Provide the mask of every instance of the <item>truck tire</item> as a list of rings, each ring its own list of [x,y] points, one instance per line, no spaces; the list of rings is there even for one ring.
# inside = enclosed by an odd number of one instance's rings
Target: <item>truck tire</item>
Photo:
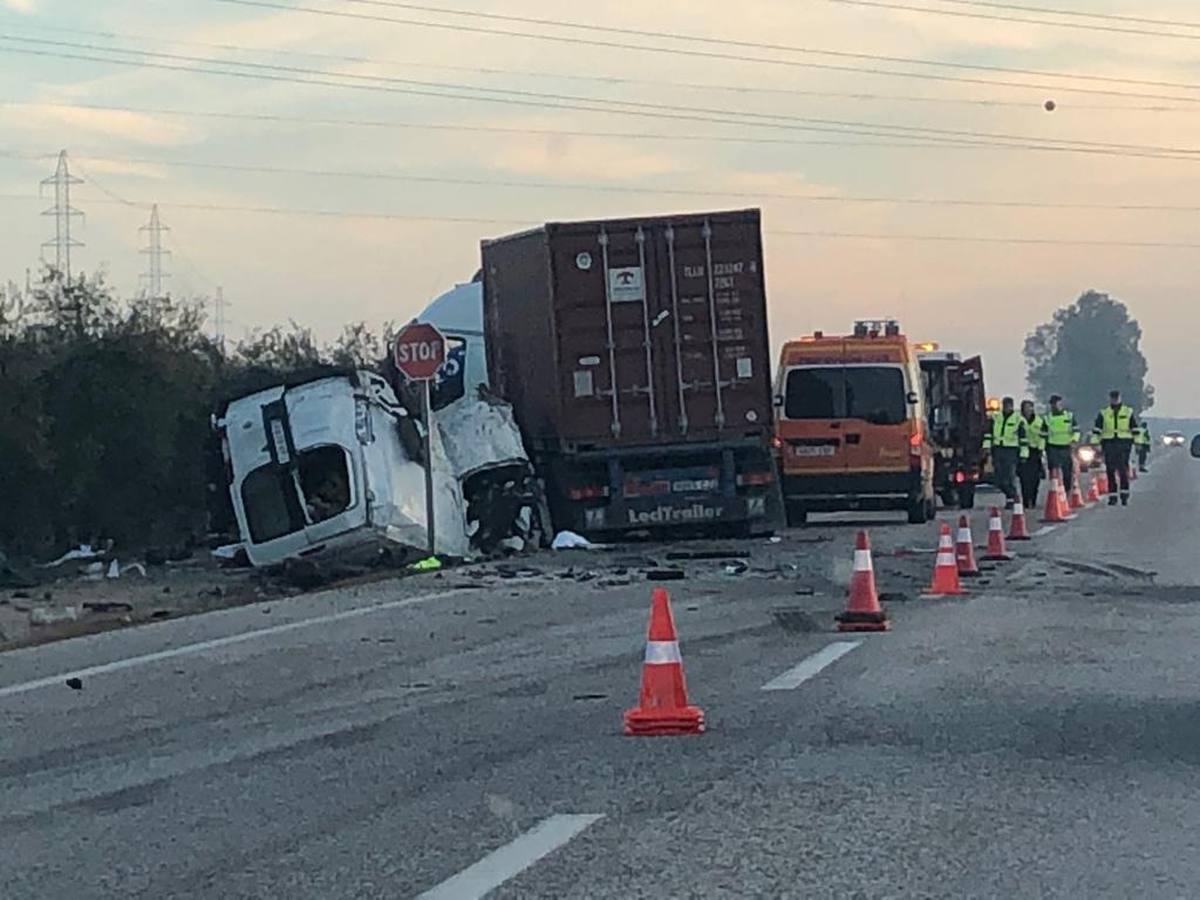
[[[803,504],[794,501],[790,501],[785,504],[787,523],[789,527],[801,527],[807,524],[807,511]]]
[[[907,512],[907,520],[909,524],[925,524],[929,519],[929,509],[930,501],[923,497],[918,497],[909,501]]]
[[[958,490],[959,500],[959,508],[965,510],[972,510],[975,506],[975,499],[976,485],[972,482],[966,482],[960,486]]]

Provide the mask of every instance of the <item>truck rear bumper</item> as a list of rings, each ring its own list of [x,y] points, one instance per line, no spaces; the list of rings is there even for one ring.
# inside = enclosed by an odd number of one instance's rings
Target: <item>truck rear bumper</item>
[[[588,532],[641,530],[646,529],[749,524],[760,523],[769,531],[776,523],[768,524],[770,505],[765,495],[748,497],[709,496],[689,499],[664,498],[641,501],[619,500],[608,505],[577,508],[572,510],[577,530]]]
[[[906,508],[913,498],[921,495],[923,491],[922,472],[905,470],[885,473],[857,473],[806,475],[783,475],[783,488],[785,502],[801,504],[806,510],[817,511],[866,510],[889,510]]]

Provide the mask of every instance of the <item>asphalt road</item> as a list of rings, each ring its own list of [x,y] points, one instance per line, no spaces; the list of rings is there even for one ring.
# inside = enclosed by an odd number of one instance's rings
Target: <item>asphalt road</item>
[[[689,579],[670,584],[691,696],[706,712],[710,730],[700,737],[622,738],[621,712],[636,696],[649,596],[636,555],[664,556],[662,547],[534,560],[539,571],[507,578],[456,573],[334,591],[0,655],[0,868],[4,898],[311,898],[500,897],[1191,897],[1200,891],[1200,673],[1194,648],[1200,644],[1200,461],[1161,451],[1127,509],[1091,509],[1024,546],[966,600],[920,600],[936,529],[877,519],[872,530],[881,589],[894,593],[891,633],[847,638],[829,628],[849,564],[853,525],[826,520],[772,545],[753,543],[750,571],[731,575],[720,562],[689,565]],[[790,608],[789,628],[772,611]]]

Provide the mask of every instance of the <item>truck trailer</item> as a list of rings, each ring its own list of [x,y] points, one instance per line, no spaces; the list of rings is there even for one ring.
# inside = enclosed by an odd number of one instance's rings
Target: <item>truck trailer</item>
[[[510,403],[534,465],[542,475],[555,527],[593,535],[689,530],[769,533],[782,524],[782,502],[771,443],[773,417],[760,212],[744,211],[551,224],[482,243],[483,306],[489,382],[493,391]]]

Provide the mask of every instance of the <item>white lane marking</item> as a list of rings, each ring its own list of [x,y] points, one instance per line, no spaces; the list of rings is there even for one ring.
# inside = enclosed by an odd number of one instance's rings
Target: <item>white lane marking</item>
[[[792,690],[805,681],[814,676],[839,659],[861,645],[862,641],[840,641],[832,643],[766,684],[761,689],[767,691]]]
[[[460,592],[441,591],[286,623],[127,658],[12,685],[0,687],[0,699],[63,683],[68,678],[82,678],[124,670],[182,656],[191,655],[314,626],[337,622],[415,605]]]
[[[1031,537],[1038,537],[1046,535],[1056,530],[1058,526],[1056,525],[1045,525],[1032,533]]]
[[[510,843],[498,849],[461,872],[419,896],[416,900],[478,900],[548,855],[603,817],[597,814],[563,814],[549,817]]]

